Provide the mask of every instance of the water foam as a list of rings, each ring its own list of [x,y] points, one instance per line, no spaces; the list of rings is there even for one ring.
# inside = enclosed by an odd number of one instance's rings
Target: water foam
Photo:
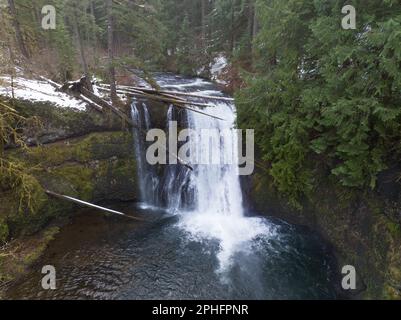
[[[227,215],[220,215],[215,212],[190,212],[182,215],[181,221],[179,223],[179,227],[187,231],[190,240],[201,242],[204,240],[217,240],[219,243],[219,251],[217,255],[219,266],[218,272],[222,273],[229,270],[233,262],[234,255],[239,252],[246,252],[251,250],[251,246],[254,240],[260,236],[270,237],[276,234],[274,230],[264,219],[239,216],[234,217]]]

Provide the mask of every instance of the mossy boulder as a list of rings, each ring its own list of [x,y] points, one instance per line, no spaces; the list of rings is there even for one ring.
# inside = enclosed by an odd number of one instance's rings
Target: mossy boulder
[[[121,120],[111,113],[101,113],[94,110],[86,111],[70,108],[63,108],[55,106],[50,103],[42,102],[35,102],[24,100],[13,100],[13,107],[23,116],[28,117],[37,117],[43,126],[34,130],[31,128],[25,128],[24,132],[26,140],[29,145],[45,144],[69,138],[82,136],[90,133],[121,130],[122,126]]]
[[[133,148],[133,138],[130,132],[116,131],[118,132],[109,132],[93,133],[79,138],[75,138],[32,148],[28,151],[14,150],[7,152],[8,157],[24,163],[26,167],[32,168],[31,173],[32,177],[38,184],[37,190],[38,204],[33,212],[19,212],[18,207],[18,201],[11,194],[1,193],[0,218],[5,222],[11,237],[26,234],[31,234],[37,231],[54,218],[71,215],[74,211],[74,204],[48,197],[44,191],[48,190],[78,198],[87,201],[96,203],[109,200],[124,201],[136,201],[138,193],[136,179],[136,165]]]

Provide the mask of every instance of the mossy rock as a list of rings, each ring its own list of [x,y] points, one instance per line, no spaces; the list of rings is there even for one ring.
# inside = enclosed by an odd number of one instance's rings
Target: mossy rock
[[[0,245],[6,241],[9,235],[8,225],[1,219],[0,220]]]
[[[257,168],[245,184],[245,193],[250,200],[251,206],[260,213],[277,217],[296,224],[306,225],[317,231],[332,244],[336,255],[339,272],[344,265],[354,265],[357,271],[357,297],[369,299],[401,299],[401,226],[399,222],[401,205],[401,195],[392,201],[374,191],[366,191],[340,187],[326,177],[316,177],[319,181],[319,187],[302,200],[303,210],[297,210],[291,207],[287,198],[278,192],[274,186],[274,180],[266,173]]]
[[[47,102],[35,102],[24,100],[13,100],[13,107],[22,115],[29,118],[34,116],[41,120],[42,126],[41,128],[34,130],[26,128],[24,133],[29,144],[45,144],[69,138],[81,136],[94,132],[114,131],[123,129],[121,120],[112,114],[105,116],[105,114],[94,111],[82,111],[71,108],[61,108]]]
[[[27,167],[34,168],[31,173],[37,184],[35,195],[40,199],[39,204],[35,212],[19,212],[12,194],[3,195],[2,203],[7,205],[0,205],[0,217],[4,218],[8,227],[9,235],[13,236],[31,234],[38,231],[54,218],[68,216],[73,212],[74,205],[61,200],[47,197],[44,193],[45,189],[94,203],[112,200],[137,200],[138,190],[136,178],[136,164],[133,147],[134,143],[130,132],[111,132],[93,133],[80,138],[76,138],[32,148],[27,152],[16,150],[8,151],[8,156],[24,163]]]

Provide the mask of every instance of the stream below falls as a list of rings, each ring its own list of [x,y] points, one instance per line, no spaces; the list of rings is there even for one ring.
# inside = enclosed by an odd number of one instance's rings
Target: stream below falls
[[[263,220],[274,232],[254,239],[247,247],[233,254],[231,266],[223,272],[219,271],[219,241],[206,238],[202,241],[194,239],[192,235],[179,226],[179,216],[172,216],[164,212],[140,209],[135,205],[115,205],[116,208],[133,215],[148,219],[148,222],[137,222],[114,217],[108,217],[91,210],[84,210],[77,214],[69,225],[67,225],[50,245],[45,254],[24,279],[9,289],[6,298],[15,299],[191,299],[332,299],[336,297],[331,255],[319,237],[308,229],[288,224],[281,221],[268,218]],[[45,291],[41,286],[41,270],[44,265],[53,265],[57,271],[57,289]]]

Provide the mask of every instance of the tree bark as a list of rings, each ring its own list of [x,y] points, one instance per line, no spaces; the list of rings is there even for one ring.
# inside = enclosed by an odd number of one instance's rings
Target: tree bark
[[[110,90],[111,88],[110,96],[112,103],[115,105],[118,100],[116,86],[116,80],[114,62],[114,27],[113,4],[113,0],[107,0],[108,23],[108,48],[109,72]]]
[[[17,43],[21,53],[25,58],[29,59],[29,53],[26,47],[24,42],[20,25],[17,16],[16,8],[15,5],[14,0],[8,0],[9,7],[11,16],[13,21],[13,24],[15,31]]]

